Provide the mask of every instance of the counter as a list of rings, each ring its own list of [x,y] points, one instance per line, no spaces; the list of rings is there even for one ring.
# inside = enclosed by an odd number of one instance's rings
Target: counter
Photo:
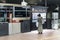
[[[21,31],[21,26],[20,25],[22,24],[18,23],[9,23],[9,35],[12,34],[13,34],[21,33],[20,29]]]
[[[22,20],[22,22],[12,23],[4,22],[0,22],[0,36],[8,35],[21,33],[30,32],[30,22],[29,18],[25,18],[27,19]]]
[[[0,22],[0,36],[8,35],[8,22]]]
[[[10,34],[14,34],[21,33],[30,32],[30,20],[23,20],[22,22],[18,23],[9,23],[9,36]]]

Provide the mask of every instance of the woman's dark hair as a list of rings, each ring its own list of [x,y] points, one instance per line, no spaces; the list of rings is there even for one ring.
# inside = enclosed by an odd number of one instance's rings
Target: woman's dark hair
[[[41,17],[40,13],[39,15],[38,13],[38,17]]]

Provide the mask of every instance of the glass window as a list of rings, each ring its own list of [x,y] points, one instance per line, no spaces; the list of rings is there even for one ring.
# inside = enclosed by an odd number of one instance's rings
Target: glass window
[[[0,22],[3,22],[4,20],[4,13],[0,13]]]
[[[4,17],[4,13],[0,13],[0,17]]]

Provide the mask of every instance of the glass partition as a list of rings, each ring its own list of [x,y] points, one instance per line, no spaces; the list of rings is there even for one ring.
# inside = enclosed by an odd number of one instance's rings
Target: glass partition
[[[13,7],[9,6],[0,6],[0,22],[8,22],[9,17],[9,13],[13,13]]]

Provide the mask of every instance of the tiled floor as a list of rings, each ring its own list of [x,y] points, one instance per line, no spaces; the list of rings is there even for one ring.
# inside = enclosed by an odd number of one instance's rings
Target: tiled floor
[[[44,29],[43,34],[38,34],[38,32],[37,31],[33,31],[28,33],[23,33],[17,34],[6,36],[4,36],[0,37],[0,40],[60,40],[60,30],[45,30]]]

